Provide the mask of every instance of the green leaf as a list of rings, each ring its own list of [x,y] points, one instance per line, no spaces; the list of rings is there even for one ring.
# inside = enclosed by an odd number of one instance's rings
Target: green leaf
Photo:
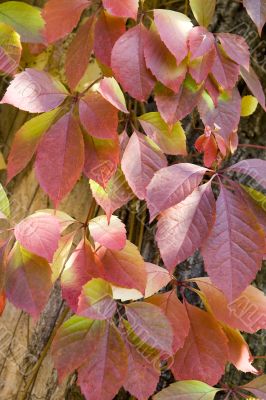
[[[186,381],[182,381],[171,384],[170,386],[163,390],[153,397],[154,400],[213,400],[217,392],[221,391],[222,389],[212,387],[205,383],[199,381],[193,380],[188,380]]]
[[[179,121],[171,127],[163,120],[159,112],[151,112],[142,115],[138,118],[143,128],[146,133],[160,148],[164,153],[171,155],[187,155],[186,144],[186,136],[181,124]]]
[[[61,109],[60,107],[49,112],[41,114],[33,118],[24,124],[17,132],[13,141],[11,149],[8,160],[8,165],[7,169],[8,175],[8,182],[16,175],[20,172],[25,168],[32,158],[43,135],[50,127]]]
[[[5,215],[6,217],[10,217],[10,206],[8,198],[1,184],[0,185],[0,216],[1,218],[1,213]]]
[[[212,21],[215,10],[216,4],[216,0],[190,0],[190,6],[194,15],[196,19],[199,24],[205,27],[208,27],[211,22]]]
[[[266,213],[266,195],[252,188],[245,185],[241,184],[241,186],[250,196],[262,210]]]
[[[258,105],[258,101],[255,97],[251,95],[247,95],[242,98],[241,105],[241,116],[243,117],[247,117],[251,115],[255,112]]]
[[[21,55],[22,48],[19,34],[10,26],[4,23],[0,23],[0,46],[3,52],[1,55],[0,66],[0,70],[8,74],[13,74],[16,70],[19,64]]]
[[[41,15],[41,10],[28,4],[21,2],[13,1],[9,1],[4,3],[0,4],[0,22],[3,22],[13,27],[15,31],[19,33],[23,42],[38,43],[43,43],[42,31],[44,27],[44,21]]]

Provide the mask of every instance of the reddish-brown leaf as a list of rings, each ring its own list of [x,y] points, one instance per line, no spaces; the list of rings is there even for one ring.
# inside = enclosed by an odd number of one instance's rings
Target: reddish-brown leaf
[[[211,233],[202,248],[202,254],[204,259],[205,267],[214,285],[221,290],[230,301],[236,299],[255,277],[261,266],[264,250],[264,245],[265,241],[263,229],[261,228],[252,212],[248,209],[247,205],[240,196],[231,192],[221,185],[220,193],[217,202],[217,207],[216,220]]]
[[[124,19],[110,15],[106,12],[102,11],[98,18],[95,26],[94,45],[94,52],[97,59],[102,63],[111,68],[111,55],[113,47],[115,43],[125,32],[125,23]]]
[[[191,326],[189,334],[186,339],[183,348],[176,353],[172,370],[176,379],[179,380],[188,379],[199,380],[207,383],[213,385],[217,383],[224,372],[225,365],[228,358],[228,354],[227,339],[221,328],[214,318],[210,314],[191,305],[187,304],[187,311]]]
[[[69,47],[66,55],[65,70],[68,83],[71,90],[74,91],[76,87],[82,78],[85,73],[88,66],[91,54],[93,49],[94,31],[95,21],[93,17],[91,17],[82,25],[78,29],[74,38],[71,43]]]
[[[46,25],[44,33],[46,39],[48,43],[54,42],[70,33],[78,23],[82,12],[86,8],[90,5],[90,1],[86,0],[50,0],[46,2],[46,3],[42,12],[42,15],[45,21]]]
[[[115,44],[112,52],[111,63],[116,79],[120,82],[123,87],[131,96],[140,101],[145,101],[152,91],[154,84],[154,80],[151,74],[146,67],[144,56],[144,48],[145,38],[147,33],[146,28],[141,24],[138,25],[130,29],[119,38]]]
[[[53,201],[56,206],[73,188],[79,178],[82,171],[84,160],[84,148],[83,137],[76,119],[70,112],[55,123],[44,136],[38,147],[35,166],[36,175],[41,186]]]

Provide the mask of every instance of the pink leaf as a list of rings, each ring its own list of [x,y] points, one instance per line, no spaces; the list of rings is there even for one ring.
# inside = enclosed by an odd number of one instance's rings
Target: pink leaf
[[[92,194],[98,204],[102,207],[106,214],[108,219],[109,220],[113,212],[129,202],[134,196],[132,191],[127,183],[124,175],[122,171],[118,168],[115,174],[111,178],[108,182],[105,188],[104,188],[94,181],[90,179],[90,185],[92,192]]]
[[[74,38],[71,43],[69,47],[66,55],[65,70],[68,83],[71,90],[74,91],[74,90],[84,75],[89,64],[90,57],[93,49],[94,27],[94,23],[95,21],[93,17],[91,17],[82,25],[78,29]]]
[[[112,289],[110,285],[102,279],[98,278],[99,279],[92,279],[82,287],[81,293],[79,297],[78,306],[76,314],[89,318],[103,320],[107,319],[112,318],[116,310],[116,303],[112,297]]]
[[[68,94],[68,93],[64,86],[56,79],[44,71],[40,71],[28,68],[21,73],[17,74],[8,87],[6,92],[0,104],[10,104],[22,110],[35,113],[47,112],[59,106],[64,101]]]
[[[46,260],[28,252],[28,251],[16,243],[8,257],[6,284],[6,292],[8,300],[15,306],[29,313],[32,317],[37,318],[47,303],[52,286],[51,275],[51,268]]]
[[[169,90],[165,88],[158,88],[155,95],[155,100],[159,111],[164,120],[170,125],[174,124],[178,121],[182,119],[192,112],[198,103],[200,99],[202,92],[202,88],[196,84],[192,78],[188,77],[183,83],[179,90],[176,94]]]
[[[149,68],[158,81],[162,82],[165,86],[171,89],[176,93],[179,89],[186,76],[187,68],[187,64],[185,61],[179,65],[177,65],[176,59],[170,52],[161,39],[157,31],[151,29],[151,30],[147,32],[147,36],[145,42],[144,53],[147,67]]]
[[[200,26],[196,26],[191,29],[189,33],[188,40],[189,47],[191,55],[190,59],[191,61],[199,57],[205,56],[213,50],[215,40],[213,34],[209,32],[206,28]]]
[[[228,90],[233,88],[237,82],[240,71],[240,66],[227,57],[220,45],[216,45],[215,50],[216,54],[214,63],[212,69],[212,73],[217,81],[225,90],[228,89]]]
[[[167,165],[167,161],[164,155],[152,142],[148,140],[146,136],[138,132],[134,132],[130,139],[122,159],[121,166],[127,180],[131,188],[139,199],[144,199],[146,196],[146,189],[154,175],[154,173]]]
[[[240,71],[241,75],[249,89],[255,97],[256,97],[260,104],[263,108],[265,111],[265,95],[261,84],[258,77],[250,65],[248,72],[245,68],[241,67]]]
[[[219,97],[216,108],[210,96],[205,92],[204,92],[201,100],[198,105],[198,109],[202,120],[204,124],[210,126],[213,130],[218,127],[220,128],[219,133],[224,139],[228,147],[229,147],[232,132],[237,129],[240,120],[241,106],[241,98],[239,92],[237,88],[235,88],[230,96],[227,92],[222,93]]]
[[[173,331],[169,321],[160,308],[152,304],[147,303],[143,302],[136,302],[130,304],[126,306],[126,313],[130,327],[130,331],[132,330],[137,337],[143,342],[149,345],[153,348],[160,350],[166,353],[166,355],[170,355],[174,352],[172,351],[173,335]]]
[[[156,237],[157,242],[163,261],[170,272],[174,271],[175,266],[184,261],[189,257],[200,247],[202,243],[208,236],[212,228],[215,218],[215,200],[212,191],[210,181],[196,189],[187,197],[181,202],[175,206],[165,211],[159,219]]]
[[[159,213],[183,201],[200,183],[207,169],[199,166],[187,163],[181,163],[164,168],[157,172],[154,176],[147,188],[147,202],[151,219],[152,219]]]
[[[107,10],[110,14],[120,17],[131,18],[136,20],[137,18],[138,8],[139,4],[139,0],[103,0],[103,5]]]
[[[258,184],[266,189],[266,162],[265,160],[257,159],[246,159],[248,160],[243,160],[235,164],[228,168],[227,167],[227,171],[233,172],[237,172],[242,174],[251,176],[252,178],[256,180]]]
[[[242,36],[237,35],[228,33],[219,33],[217,36],[224,50],[229,57],[238,64],[243,66],[245,69],[249,70],[250,59],[250,55],[249,48],[245,40]]]
[[[257,27],[260,35],[261,35],[262,31],[262,29],[266,21],[266,5],[264,1],[265,0],[243,0],[243,4],[245,7],[250,17],[253,21]]]
[[[98,93],[94,92],[88,92],[86,96],[81,99],[79,106],[79,111],[80,119],[82,124],[89,134],[99,139],[115,139],[117,136],[118,118],[118,114],[116,109]]]
[[[45,36],[48,42],[48,43],[52,43],[64,37],[71,32],[78,23],[82,12],[86,8],[91,4],[88,0],[60,0],[58,3],[58,0],[50,0],[47,1],[43,10],[42,15],[46,23],[45,32]]]
[[[178,64],[187,56],[188,52],[188,48],[187,43],[188,35],[193,25],[188,17],[181,13],[170,10],[156,9],[154,11],[154,21],[162,40],[170,51],[175,57]]]
[[[25,219],[15,226],[15,236],[21,245],[29,251],[37,255],[46,259],[47,261],[52,262],[54,254],[58,246],[60,235],[60,227],[58,219],[56,217],[47,215],[48,216],[35,216],[33,215]]]
[[[253,214],[247,207],[247,205],[239,195],[234,194],[223,186],[221,186],[220,194],[217,201],[217,212],[215,224],[210,235],[202,247],[202,254],[204,259],[205,267],[214,285],[221,290],[230,301],[235,300],[254,278],[261,267],[264,247],[264,233]]]
[[[187,303],[186,307],[191,326],[190,332],[185,341],[184,347],[176,353],[172,369],[174,375],[177,380],[188,380],[190,379],[203,381],[211,385],[213,385],[217,383],[224,372],[225,365],[228,357],[227,339],[220,326],[212,316],[206,312]]]
[[[93,278],[98,277],[99,275],[99,265],[100,263],[90,244],[87,240],[82,240],[72,254],[67,263],[61,278],[62,292],[63,297],[67,302],[73,311],[76,311],[78,306],[78,300],[82,290],[83,285],[84,285]]]
[[[100,85],[98,91],[106,100],[119,110],[123,112],[128,114],[129,113],[127,109],[124,95],[121,89],[118,84],[114,78],[103,78],[105,79],[101,80]]]
[[[38,147],[37,152],[35,167],[36,174],[41,186],[54,202],[56,206],[73,188],[81,173],[84,161],[84,145],[82,135],[76,118],[70,112],[55,123],[45,135]]]
[[[147,262],[146,261],[145,266],[147,273],[147,283],[145,291],[145,298],[153,295],[156,293],[165,286],[171,281],[171,277],[168,271],[165,269],[154,264]]]
[[[201,57],[193,59],[189,64],[189,72],[192,77],[198,84],[205,80],[211,71],[212,68],[215,61],[215,52],[213,49],[211,52]]]
[[[160,372],[158,368],[149,361],[151,360],[136,347],[132,345],[129,341],[126,341],[127,346],[128,350],[128,372],[127,377],[123,385],[124,388],[139,400],[146,400],[155,392],[160,376]]]
[[[115,76],[124,88],[131,96],[140,101],[145,101],[152,91],[154,84],[154,80],[151,74],[146,67],[144,56],[144,45],[146,33],[146,28],[141,24],[138,25],[130,29],[120,37],[115,44],[112,52],[111,63]]]
[[[112,50],[116,41],[125,33],[125,22],[123,18],[120,18],[110,15],[104,11],[102,11],[98,18],[95,26],[94,45],[94,52],[97,59],[102,63],[111,68],[111,56]]]
[[[126,231],[125,226],[120,219],[115,216],[111,216],[110,221],[108,221],[106,216],[99,216],[89,221],[89,230],[92,237],[94,241],[112,250],[121,250],[125,247],[126,243]]]
[[[150,298],[146,301],[159,307],[163,312],[168,319],[172,327],[174,335],[173,340],[173,351],[174,353],[179,349],[183,347],[185,339],[188,335],[190,327],[190,322],[187,315],[186,308],[182,302],[178,299],[175,291],[171,291],[169,292],[155,295]]]
[[[125,247],[120,251],[113,250],[102,247],[97,251],[97,254],[101,260],[104,268],[104,279],[113,284],[119,286],[129,288],[138,289],[144,294],[147,280],[147,273],[145,268],[145,264],[143,259],[139,252],[138,248],[130,242],[128,240]]]
[[[260,376],[246,384],[242,386],[240,388],[248,391],[254,394],[256,397],[264,399],[262,398],[265,396],[266,390],[266,375],[262,375]]]
[[[117,170],[117,166],[120,160],[119,142],[117,137],[117,140],[107,139],[98,139],[86,134],[84,136],[85,150],[85,154],[84,173],[88,178],[92,179],[98,183],[105,188],[110,180]]]

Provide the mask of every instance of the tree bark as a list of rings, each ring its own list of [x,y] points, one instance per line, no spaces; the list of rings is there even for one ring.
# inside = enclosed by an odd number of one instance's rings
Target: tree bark
[[[76,374],[72,375],[62,385],[58,386],[57,377],[49,352],[44,359],[32,384],[27,390],[27,397],[24,391],[30,380],[32,368],[37,364],[44,351],[54,330],[64,311],[64,305],[61,297],[60,286],[56,283],[47,306],[38,322],[31,320],[27,315],[8,304],[0,321],[0,398],[7,400],[37,399],[50,400],[80,400],[84,399],[76,385]],[[239,2],[228,0],[219,0],[217,7],[217,11],[212,31],[238,33],[244,36],[249,44],[252,52],[252,63],[262,81],[265,76],[266,62],[263,57],[266,46],[265,35],[260,39],[254,25]],[[29,168],[8,185],[14,223],[37,210],[51,206],[49,200],[39,187],[31,168]],[[27,113],[19,111],[10,106],[2,105],[0,109],[0,144],[3,155],[7,157],[14,134],[21,125],[30,117]],[[91,200],[87,181],[82,177],[72,193],[59,207],[74,217],[85,220]],[[251,118],[241,120],[239,131],[240,143],[265,144],[265,137],[264,128],[266,121],[265,113],[259,107],[257,111]],[[181,279],[202,276],[204,272],[202,260],[198,252],[177,268],[177,274]],[[154,241],[154,227],[145,226],[142,254],[147,261],[161,262],[158,251]],[[265,348],[266,337],[265,333],[259,332],[254,335],[246,335],[253,354],[262,355]],[[241,147],[231,159],[229,163],[250,157],[265,158],[265,151]],[[250,377],[229,366],[226,371],[224,382],[237,384],[245,382]],[[162,377],[157,388],[161,389],[174,380],[171,374],[168,370]],[[263,291],[266,274],[265,269],[257,275],[256,284]],[[134,399],[122,389],[115,399],[120,400]],[[119,213],[124,221],[128,222],[129,213],[127,207]],[[261,370],[265,369],[265,362],[257,359],[256,366]],[[245,95],[248,91],[243,83],[239,83],[240,93]],[[136,226],[138,230],[141,221],[141,216],[139,212],[136,216]],[[188,120],[186,129],[190,132],[189,139],[194,135]],[[5,181],[5,173],[0,173],[1,181]],[[40,7],[44,1],[40,0],[34,3]],[[1,87],[3,91],[7,83],[2,82]],[[197,302],[197,298],[192,298],[193,304]],[[33,4],[32,0],[26,2]]]

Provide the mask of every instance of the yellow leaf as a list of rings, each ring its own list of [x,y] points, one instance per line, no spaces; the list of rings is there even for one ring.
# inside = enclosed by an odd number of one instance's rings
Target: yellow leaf
[[[258,100],[253,96],[251,95],[247,95],[249,96],[245,96],[242,98],[241,107],[241,116],[243,117],[247,117],[251,115],[255,112],[256,109],[258,104]]]
[[[0,170],[2,170],[6,169],[7,165],[6,167],[6,163],[3,156],[2,152],[0,152]]]

